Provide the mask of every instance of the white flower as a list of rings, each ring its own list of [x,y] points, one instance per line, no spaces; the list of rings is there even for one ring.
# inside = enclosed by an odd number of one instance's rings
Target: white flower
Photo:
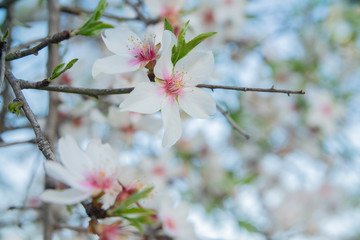
[[[116,155],[109,144],[101,144],[100,140],[92,140],[88,145],[85,152],[80,149],[74,139],[69,136],[59,139],[59,152],[62,165],[58,162],[48,161],[45,164],[46,173],[50,176],[68,185],[70,188],[63,190],[47,190],[42,193],[41,198],[43,201],[61,204],[75,204],[104,192],[106,197],[101,200],[105,199],[108,201],[103,202],[104,208],[113,204],[116,195],[112,192],[120,187],[117,182],[120,173]],[[114,199],[109,199],[106,193],[112,194]]]
[[[154,69],[154,73],[156,77],[156,82],[139,83],[120,106],[121,111],[130,111],[148,114],[155,113],[161,109],[164,128],[163,147],[169,147],[178,141],[181,135],[181,121],[179,111],[179,106],[189,115],[196,118],[207,118],[214,114],[216,110],[216,104],[209,93],[195,86],[205,81],[210,75],[213,69],[214,59],[211,52],[195,51],[191,52],[181,59],[173,66],[171,59],[172,53],[172,49],[175,43],[176,39],[175,35],[169,31],[164,31],[162,42],[162,55],[157,61]]]
[[[106,30],[102,36],[106,46],[111,52],[115,53],[115,55],[110,56],[96,60],[93,66],[92,73],[95,78],[98,74],[103,73],[109,74],[120,73],[135,71],[144,67],[150,62],[156,60],[158,49],[155,44],[155,40],[156,36],[151,34],[148,36],[144,35],[142,39],[130,30],[123,28],[119,28]]]
[[[174,207],[173,201],[170,197],[166,196],[162,199],[159,211],[159,218],[162,223],[163,228],[164,232],[175,239],[181,239],[185,240],[190,239],[197,239],[194,230],[193,225],[187,220],[190,206],[187,203],[183,202]]]

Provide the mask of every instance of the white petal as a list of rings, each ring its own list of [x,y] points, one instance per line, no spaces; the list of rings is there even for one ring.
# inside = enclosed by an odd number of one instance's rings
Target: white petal
[[[91,161],[87,155],[80,149],[77,143],[70,135],[65,135],[67,136],[63,137],[59,140],[58,147],[61,162],[68,171],[72,173],[75,177],[79,178],[83,178],[83,173],[91,167]]]
[[[112,148],[108,143],[102,144],[101,140],[99,139],[92,139],[89,143],[86,148],[86,153],[95,164],[94,166],[98,166],[103,164],[116,165],[117,161],[117,156],[115,152]]]
[[[216,110],[216,104],[212,97],[209,93],[202,89],[194,87],[190,87],[184,89],[183,95],[178,97],[178,101],[180,106],[186,113],[195,118],[207,118],[215,114]]]
[[[113,55],[104,58],[98,59],[94,62],[92,70],[92,74],[94,78],[101,73],[110,74],[129,72],[139,69],[140,65],[140,63],[136,64],[132,62],[136,59],[133,56],[129,55]]]
[[[158,59],[154,68],[154,70],[155,76],[161,79],[168,79],[170,78],[172,74],[173,66],[171,59],[172,53],[172,49],[176,42],[176,38],[174,34],[171,32],[167,30],[165,30],[163,34],[162,42],[161,55],[159,59]]]
[[[91,193],[83,192],[73,189],[66,189],[64,190],[47,190],[43,192],[40,196],[40,198],[42,201],[54,203],[59,204],[65,204],[67,205],[74,204],[78,203],[87,199],[91,196]]]
[[[173,145],[180,139],[182,131],[181,126],[181,121],[178,104],[177,103],[175,99],[167,98],[168,99],[164,100],[161,108],[162,112],[162,118],[164,126],[164,134],[162,143],[163,147],[169,147]]]
[[[57,180],[61,181],[69,186],[80,190],[85,189],[81,184],[81,178],[73,175],[68,169],[66,169],[58,163],[56,162],[50,161],[46,161],[45,164],[45,168],[46,174],[52,177]]]
[[[109,29],[105,30],[103,35],[102,36],[105,44],[108,49],[112,52],[118,55],[128,54],[129,52],[128,48],[126,45],[130,46],[129,47],[133,45],[133,42],[129,41],[129,38],[130,40],[132,36],[134,40],[138,39],[141,41],[137,35],[133,32],[128,29],[124,28],[116,28],[112,29]]]
[[[135,88],[126,98],[120,105],[120,111],[130,111],[142,113],[151,114],[156,112],[160,110],[162,100],[164,96],[161,92],[161,87],[155,83],[146,82],[144,83],[138,83]]]
[[[213,55],[211,51],[193,51],[185,56],[177,62],[174,68],[174,71],[187,72],[184,76],[184,80],[188,85],[194,86],[205,81],[206,79],[210,77],[214,67],[214,59]]]

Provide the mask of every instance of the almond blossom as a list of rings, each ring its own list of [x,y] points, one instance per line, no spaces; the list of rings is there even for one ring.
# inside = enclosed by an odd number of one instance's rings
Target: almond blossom
[[[163,229],[165,233],[175,239],[181,240],[190,239],[197,239],[194,229],[193,225],[187,220],[188,218],[190,207],[189,203],[182,202],[177,205],[173,205],[173,201],[169,196],[164,196],[161,203],[159,211],[159,218],[162,223]]]
[[[135,71],[141,69],[156,59],[157,53],[159,49],[156,45],[155,42],[156,35],[151,34],[149,35],[145,35],[141,38],[131,31],[124,28],[119,28],[106,30],[102,36],[106,47],[112,52],[116,54],[114,55],[95,60],[92,70],[92,74],[94,78],[101,73],[111,74],[129,72]]]
[[[176,38],[172,32],[166,30],[163,35],[162,44],[162,53],[155,66],[154,71],[156,82],[147,82],[137,84],[134,89],[125,100],[121,103],[120,107],[121,111],[130,111],[148,114],[155,113],[161,109],[164,128],[164,135],[162,143],[163,147],[169,147],[176,143],[181,136],[181,120],[179,111],[179,107],[192,117],[199,118],[207,118],[214,114],[216,110],[216,104],[209,93],[195,86],[205,81],[211,74],[214,64],[213,54],[209,51],[193,51],[188,54],[179,60],[174,66],[171,60],[172,54],[172,49],[175,44]]]
[[[105,194],[102,198],[103,207],[105,208],[113,204],[116,196],[113,189],[121,189],[117,182],[120,173],[116,155],[109,144],[101,144],[100,140],[92,140],[87,146],[86,151],[82,151],[72,137],[67,135],[59,140],[59,152],[61,163],[50,161],[46,161],[45,166],[46,173],[50,176],[68,185],[70,188],[63,190],[47,190],[42,193],[41,198],[43,201],[61,204],[73,204],[78,203],[91,197],[95,197],[104,192]],[[109,194],[113,196],[109,198]]]

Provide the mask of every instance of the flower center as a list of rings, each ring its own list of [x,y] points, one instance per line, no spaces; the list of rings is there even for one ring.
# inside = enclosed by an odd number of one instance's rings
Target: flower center
[[[155,41],[156,35],[150,34],[150,36],[144,35],[144,39],[142,41],[138,38],[136,38],[132,35],[127,41],[131,42],[132,46],[126,45],[130,53],[134,58],[131,62],[131,64],[139,64],[139,63],[143,66],[144,66],[149,62],[156,59],[156,55],[157,51],[155,45]]]
[[[94,170],[96,171],[87,174],[86,177],[86,181],[85,179],[84,185],[89,187],[95,190],[106,190],[111,188],[115,181],[115,178],[111,176],[113,175],[109,175],[103,170]]]
[[[163,87],[166,94],[170,96],[177,96],[182,95],[184,86],[184,75],[188,73],[186,72],[182,72],[176,71],[172,76],[171,78],[167,79],[164,80]]]
[[[176,231],[176,225],[173,219],[169,217],[168,216],[165,220],[164,224],[168,227],[167,228],[174,232]]]

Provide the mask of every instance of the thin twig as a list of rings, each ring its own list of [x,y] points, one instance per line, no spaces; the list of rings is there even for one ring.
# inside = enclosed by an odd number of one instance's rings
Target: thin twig
[[[250,137],[245,131],[241,129],[235,121],[231,118],[227,112],[218,105],[216,105],[217,108],[227,120],[229,123],[233,128],[235,130],[245,137],[247,140],[251,138]]]
[[[88,14],[90,14],[89,15],[93,13],[93,11],[89,11],[81,8],[79,7],[75,7],[61,6],[60,9],[62,12],[75,15]],[[136,18],[120,17],[112,14],[104,13],[103,12],[102,16],[107,18],[112,19],[119,21],[126,21],[139,20]]]
[[[40,43],[32,48],[21,51],[17,51],[10,53],[6,55],[6,61],[9,61],[24,57],[30,55],[37,55],[40,50],[52,44],[60,43],[62,41],[70,38],[72,30],[64,30],[46,38],[45,39],[45,40]]]
[[[131,92],[135,88],[128,88],[106,89],[99,89],[83,88],[79,88],[62,85],[54,86],[40,87],[40,82],[30,82],[21,80],[21,89],[34,89],[61,92],[79,94],[91,96],[96,97],[103,95],[126,94]],[[299,91],[285,90],[272,88],[268,89],[262,88],[254,88],[240,87],[232,86],[212,85],[200,84],[196,87],[204,88],[208,88],[212,90],[217,89],[233,90],[247,92],[247,91],[262,92],[279,93],[283,93],[288,95],[293,94],[305,94],[305,92],[301,90]]]
[[[56,161],[56,159],[48,141],[43,134],[39,124],[35,116],[27,102],[22,92],[20,87],[20,83],[13,75],[10,71],[6,71],[6,73],[5,77],[10,84],[12,88],[17,99],[18,100],[22,102],[21,110],[22,109],[23,110],[33,129],[36,137],[36,142],[41,152],[42,152],[46,159]]]
[[[19,51],[23,49],[27,49],[31,47],[31,46],[35,44],[46,40],[46,38],[37,38],[39,39],[35,39],[25,43],[22,43],[16,46],[11,48],[11,52],[14,52]]]
[[[293,94],[305,94],[304,90],[296,91],[280,89],[275,89],[274,87],[268,88],[254,88],[242,87],[230,86],[216,85],[200,84],[196,86],[202,88],[208,88],[212,90],[216,89],[220,89],[233,90],[247,92],[247,91],[260,92],[280,93],[283,93],[288,95]]]
[[[145,17],[143,13],[142,13],[140,9],[143,3],[142,1],[138,1],[137,5],[128,0],[125,0],[125,3],[134,9],[134,10],[137,14],[137,16],[136,20],[139,20],[143,22],[144,24],[149,25],[155,24],[159,22],[160,20],[160,18],[153,19],[149,19]]]
[[[5,41],[1,41],[0,44],[0,68],[0,93],[1,95],[2,84],[3,86],[5,75],[5,68],[6,70],[5,61],[6,51],[7,47],[7,43]]]
[[[6,143],[7,142],[0,143],[0,147],[6,147],[16,145],[30,143],[34,144],[35,143],[36,143],[35,139],[31,139],[33,140],[20,141],[16,142]]]

